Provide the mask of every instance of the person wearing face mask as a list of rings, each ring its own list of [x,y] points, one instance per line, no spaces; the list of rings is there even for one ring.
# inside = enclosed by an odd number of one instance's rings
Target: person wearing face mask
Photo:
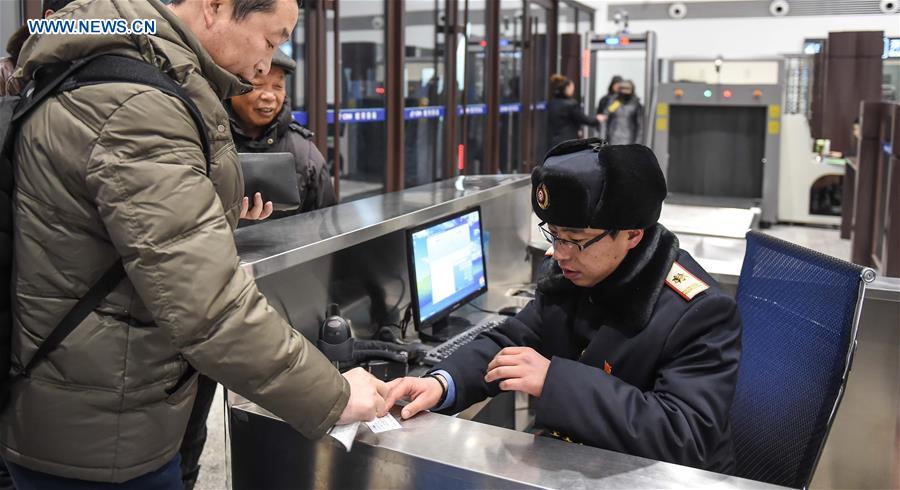
[[[294,156],[298,186],[301,198],[301,205],[297,210],[273,212],[271,218],[279,218],[337,204],[337,200],[329,171],[323,156],[311,141],[314,134],[293,120],[289,100],[286,96],[286,76],[292,74],[296,68],[296,63],[279,50],[275,50],[269,74],[258,75],[252,80],[254,90],[244,95],[233,97],[225,104],[229,114],[232,133],[238,152],[266,153],[277,152],[288,152]]]
[[[592,117],[585,114],[581,105],[574,97],[575,86],[571,80],[560,74],[554,74],[551,78],[550,83],[553,96],[548,105],[548,149],[562,142],[579,138],[582,126],[588,126],[595,127],[599,126],[599,117]]]
[[[606,109],[618,91],[619,84],[624,80],[620,75],[616,75],[611,78],[607,93],[602,96],[598,103],[597,107],[596,114],[600,115],[604,114]]]
[[[553,248],[533,300],[514,317],[466,344],[422,378],[404,378],[388,383],[387,408],[403,397],[413,400],[400,411],[405,419],[424,409],[451,415],[501,391],[518,391],[534,397],[535,426],[547,436],[658,460],[727,473],[734,470],[734,454],[729,416],[740,362],[741,321],[735,302],[679,244],[676,236],[657,221],[666,192],[665,180],[654,153],[643,145],[605,145],[598,139],[569,141],[554,148],[532,174],[531,207],[541,221],[539,228]]]
[[[616,145],[642,143],[644,135],[643,120],[643,107],[639,99],[634,93],[634,83],[630,80],[623,80],[618,85],[616,94],[610,101],[599,118],[606,123],[605,139],[611,144]]]

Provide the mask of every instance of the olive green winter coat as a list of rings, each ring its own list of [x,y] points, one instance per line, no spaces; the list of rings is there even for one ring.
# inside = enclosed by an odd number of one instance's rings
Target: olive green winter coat
[[[203,113],[214,159],[209,179],[196,127],[180,100],[144,85],[119,83],[88,86],[58,95],[39,106],[23,125],[16,141],[15,247],[13,365],[25,363],[60,319],[119,256],[123,259],[128,276],[77,329],[24,380],[13,386],[11,401],[0,418],[0,448],[4,459],[40,471],[77,479],[122,482],[158,468],[176,456],[196,392],[196,376],[175,394],[166,394],[190,365],[281,417],[307,437],[320,437],[339,417],[347,402],[350,387],[325,358],[272,309],[239,263],[232,234],[243,194],[243,181],[222,100],[249,88],[217,65],[179,19],[157,0],[78,0],[58,13],[59,18],[157,18],[156,35],[35,35],[25,44],[16,74],[27,81],[40,66],[105,51],[136,58],[155,64],[180,84]]]

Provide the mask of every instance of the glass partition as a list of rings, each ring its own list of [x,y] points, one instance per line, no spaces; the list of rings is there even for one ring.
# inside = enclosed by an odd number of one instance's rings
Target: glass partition
[[[444,171],[443,157],[444,153],[444,115],[446,100],[447,82],[445,74],[445,34],[437,27],[443,25],[445,0],[407,0],[404,14],[405,30],[404,102],[405,187],[410,187],[442,179]]]
[[[324,66],[309,69],[327,69],[328,119],[330,125],[335,117],[340,117],[341,173],[341,199],[346,201],[384,192],[386,168],[386,143],[385,84],[386,64],[385,41],[385,2],[378,0],[341,0],[340,9],[341,89],[339,114],[334,112],[334,71]],[[333,11],[328,11],[327,56],[329,67],[334,64]],[[329,126],[329,136],[333,137],[333,126]],[[332,151],[328,160],[333,161]],[[333,148],[333,139],[328,144]]]

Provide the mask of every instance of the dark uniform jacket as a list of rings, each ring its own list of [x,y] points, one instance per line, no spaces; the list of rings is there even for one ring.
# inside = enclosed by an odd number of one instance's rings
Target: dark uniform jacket
[[[727,473],[735,468],[729,418],[740,358],[741,323],[735,303],[689,255],[678,248],[677,238],[660,224],[647,230],[643,239],[609,278],[592,288],[579,288],[563,277],[557,264],[539,283],[536,298],[518,314],[500,326],[476,338],[438,366],[450,374],[456,386],[456,400],[443,413],[455,413],[487,397],[499,394],[499,382],[485,383],[486,366],[501,348],[527,345],[551,360],[541,397],[536,401],[536,426],[575,442],[650,458]]]
[[[575,139],[579,138],[578,132],[584,125],[595,127],[599,125],[598,121],[595,117],[586,115],[578,101],[576,99],[563,96],[556,96],[549,102],[548,109],[548,115],[549,145],[548,149],[564,141]]]
[[[238,152],[260,153],[273,152],[288,152],[294,155],[298,186],[301,198],[301,206],[297,210],[273,212],[271,218],[279,218],[334,205],[337,201],[330,175],[324,158],[310,140],[314,133],[301,126],[293,120],[288,99],[285,99],[281,111],[259,138],[253,139],[242,130],[238,122],[237,117],[230,103],[226,104],[229,114],[234,141]]]

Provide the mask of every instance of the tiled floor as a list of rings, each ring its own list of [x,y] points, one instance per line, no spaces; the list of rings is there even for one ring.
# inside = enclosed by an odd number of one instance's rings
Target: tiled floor
[[[227,488],[226,481],[226,442],[224,424],[224,406],[221,387],[220,387],[213,405],[208,422],[209,437],[206,448],[201,459],[202,469],[196,490],[223,490]],[[776,225],[767,230],[762,230],[767,233],[803,246],[814,249],[841,259],[849,260],[850,254],[850,240],[841,240],[837,229],[813,227]]]

